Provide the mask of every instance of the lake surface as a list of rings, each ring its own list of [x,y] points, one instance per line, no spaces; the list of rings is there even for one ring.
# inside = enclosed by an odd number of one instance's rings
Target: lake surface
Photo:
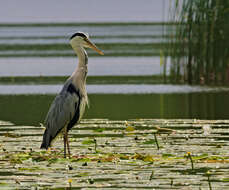
[[[210,93],[214,92],[218,93],[225,92],[229,92],[229,88],[227,87],[213,87],[201,86],[181,85],[159,84],[149,85],[151,84],[142,84],[138,85],[132,84],[108,84],[102,85],[91,84],[87,85],[87,92],[90,94],[176,94],[199,93]],[[34,94],[56,94],[60,92],[63,86],[64,85],[26,85],[20,84],[22,85],[0,85],[0,95],[8,95],[13,94],[11,95]]]
[[[76,69],[77,63],[77,57],[50,57],[46,58],[42,57],[28,57],[24,58],[20,57],[15,58],[6,57],[8,58],[0,58],[0,76],[69,76]],[[163,69],[160,63],[160,57],[106,57],[93,57],[89,58],[88,71],[88,76],[118,76],[127,75],[131,76],[134,75],[157,75],[162,73]]]
[[[228,103],[229,96],[229,92],[211,92],[205,93],[201,92],[183,93],[160,93],[138,94],[89,94],[90,108],[86,110],[84,118],[106,118],[116,120],[121,120],[143,118],[186,118],[209,119],[225,119],[229,118],[229,101]],[[44,121],[46,115],[50,105],[56,95],[37,95],[0,95],[0,119],[6,121],[10,121],[17,124],[26,125],[38,125]]]
[[[143,118],[186,118],[209,119],[227,119],[229,116],[228,102],[229,94],[229,88],[225,87],[190,86],[188,85],[169,85],[162,84],[148,85],[144,84],[140,85],[128,84],[122,84],[112,85],[107,84],[105,85],[87,85],[87,89],[90,102],[90,109],[87,109],[84,118],[105,118],[119,120]],[[6,120],[18,124],[39,125],[39,123],[44,121],[48,109],[56,94],[62,89],[62,85],[0,85],[0,115],[2,120]]]
[[[165,51],[168,49],[163,48],[167,44],[169,36],[167,34],[168,31],[174,30],[174,25],[165,25],[158,23],[90,23],[86,24],[82,23],[67,23],[65,24],[0,24],[1,28],[0,33],[0,41],[1,45],[0,50],[0,57],[44,57],[50,56],[54,57],[73,56],[74,54],[72,49],[69,44],[69,39],[71,35],[78,31],[82,31],[90,34],[91,40],[97,44],[100,48],[104,50],[105,56],[159,56],[162,49]],[[89,56],[97,56],[97,53],[89,51]]]
[[[166,53],[169,39],[164,27],[167,27],[168,31],[174,30],[174,26],[151,23],[85,23],[87,24],[65,23],[60,24],[2,24],[0,32],[0,77],[25,76],[69,76],[75,68],[77,60],[69,44],[69,37],[76,31],[84,31],[89,33],[92,39],[100,48],[104,50],[105,56],[97,57],[96,53],[88,50],[89,58],[89,76],[135,76],[135,80],[140,76],[151,76],[161,74],[163,69],[163,60]],[[105,83],[105,86],[95,82],[87,86],[90,100],[90,109],[86,109],[85,118],[106,118],[118,120],[121,119],[152,118],[188,118],[211,119],[224,119],[229,118],[228,101],[228,88],[218,88],[198,86],[176,85],[163,85],[159,84],[151,85],[145,83],[139,79],[137,85],[133,83],[117,84],[113,84]],[[26,84],[16,85],[11,84],[1,84],[0,89],[0,120],[4,120],[11,121],[17,124],[32,124],[37,125],[44,120],[46,114],[55,94],[59,92],[62,86],[60,83],[49,85],[36,84],[30,85]],[[169,67],[170,61],[168,58],[167,67]]]
[[[104,51],[105,55],[101,56],[88,49],[89,61],[89,75],[153,75],[162,73],[161,56],[166,53],[167,49],[163,47],[168,46],[168,36],[164,31],[165,27],[174,30],[174,26],[171,25],[165,26],[163,24],[151,23],[90,23],[85,24],[66,23],[60,24],[1,24],[0,37],[0,76],[60,76],[71,75],[76,66],[77,58],[69,44],[69,39],[72,34],[78,31],[88,32],[91,36],[92,41],[100,48]],[[170,61],[168,58],[167,67],[169,67]]]
[[[39,149],[43,128],[38,127],[44,120],[50,105],[61,87],[60,83],[52,85],[32,84],[13,85],[14,76],[69,76],[75,68],[76,58],[69,44],[69,37],[78,30],[87,32],[91,35],[91,39],[105,52],[105,56],[100,57],[92,51],[88,51],[90,59],[89,70],[89,76],[150,76],[162,73],[163,60],[168,52],[169,36],[163,24],[147,23],[95,23],[77,24],[74,16],[70,20],[75,23],[49,24],[9,24],[5,22],[20,21],[29,22],[33,21],[58,22],[69,21],[69,15],[73,13],[77,15],[78,21],[91,21],[92,16],[97,21],[123,21],[122,17],[127,21],[152,21],[154,17],[152,13],[156,12],[165,18],[165,12],[153,5],[153,0],[149,7],[148,1],[121,1],[121,8],[116,1],[112,1],[114,6],[110,5],[111,1],[102,0],[103,6],[97,6],[96,1],[90,2],[91,12],[81,19],[72,3],[68,3],[68,20],[58,13],[65,8],[57,3],[45,6],[45,11],[43,4],[24,0],[19,5],[9,0],[0,7],[0,14],[5,15],[0,17],[0,23],[4,20],[5,24],[0,24],[0,77],[6,76],[13,79],[9,84],[0,84],[0,164],[3,168],[0,172],[0,186],[7,189],[48,188],[99,188],[128,189],[137,188],[181,189],[208,188],[207,172],[209,171],[213,189],[227,189],[229,179],[227,167],[229,161],[228,152],[228,120],[204,121],[196,119],[229,119],[229,97],[228,88],[224,87],[217,88],[213,87],[161,84],[150,85],[140,81],[135,84],[93,84],[88,85],[90,108],[87,108],[82,122],[71,130],[70,138],[73,149],[73,159],[63,159],[61,154],[62,140],[56,143],[57,150],[50,153]],[[186,152],[191,152],[195,168],[191,169],[191,164]],[[77,6],[81,14],[85,12],[85,7]],[[156,134],[159,142],[160,150],[156,146]],[[174,26],[166,26],[168,30],[174,30]],[[165,128],[165,134],[159,132]],[[26,11],[18,7],[26,7]],[[55,9],[47,11],[50,7]],[[81,0],[76,3],[86,2]],[[135,4],[140,4],[142,9]],[[100,13],[95,15],[93,11]],[[162,0],[161,5],[166,2]],[[181,119],[193,118],[188,120]]]

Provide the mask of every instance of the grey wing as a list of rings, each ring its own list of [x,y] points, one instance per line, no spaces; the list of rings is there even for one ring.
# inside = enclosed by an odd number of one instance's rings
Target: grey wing
[[[57,95],[52,104],[47,115],[45,122],[46,129],[43,136],[43,140],[41,146],[41,148],[43,148],[47,149],[50,145],[52,141],[64,128],[67,124],[73,120],[74,116],[79,108],[80,102],[80,98],[78,94],[76,93],[70,93],[67,91],[65,91]]]
[[[64,128],[73,118],[77,109],[77,108],[79,105],[79,97],[77,94],[73,93],[66,92],[58,95],[53,102],[50,108],[46,118],[45,123],[47,129],[53,131],[53,135],[54,134],[58,132]]]

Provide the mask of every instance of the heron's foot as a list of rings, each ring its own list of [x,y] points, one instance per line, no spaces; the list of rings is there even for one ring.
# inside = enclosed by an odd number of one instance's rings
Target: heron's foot
[[[69,151],[68,154],[69,160],[71,157],[71,155]]]
[[[68,157],[70,158],[71,157],[70,148],[68,136],[68,132],[66,127],[65,130],[63,137],[64,137],[64,158],[66,158],[66,152],[68,151]],[[67,151],[66,150],[67,148]]]
[[[68,155],[69,159],[71,157],[70,148],[69,142],[67,137],[67,145]]]
[[[66,144],[64,147],[64,158],[66,158]]]
[[[71,158],[71,154],[69,148],[68,150],[68,154],[65,152],[67,152],[65,148],[64,151],[64,157],[65,159],[68,155],[69,160]]]

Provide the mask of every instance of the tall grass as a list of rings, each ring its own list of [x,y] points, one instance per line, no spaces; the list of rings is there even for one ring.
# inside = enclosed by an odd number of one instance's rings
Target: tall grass
[[[229,0],[224,0],[176,0],[174,4],[169,7],[171,7],[171,11],[170,15],[171,21],[176,23],[176,29],[170,33],[171,35],[171,50],[169,54],[171,57],[170,78],[172,82],[187,82],[190,84],[194,83],[203,84],[229,84]]]

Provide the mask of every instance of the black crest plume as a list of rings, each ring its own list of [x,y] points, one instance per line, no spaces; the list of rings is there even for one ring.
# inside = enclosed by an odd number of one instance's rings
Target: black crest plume
[[[76,32],[78,33],[74,33],[70,38],[70,40],[77,36],[79,36],[83,38],[87,38],[87,37],[84,33],[80,32]]]

